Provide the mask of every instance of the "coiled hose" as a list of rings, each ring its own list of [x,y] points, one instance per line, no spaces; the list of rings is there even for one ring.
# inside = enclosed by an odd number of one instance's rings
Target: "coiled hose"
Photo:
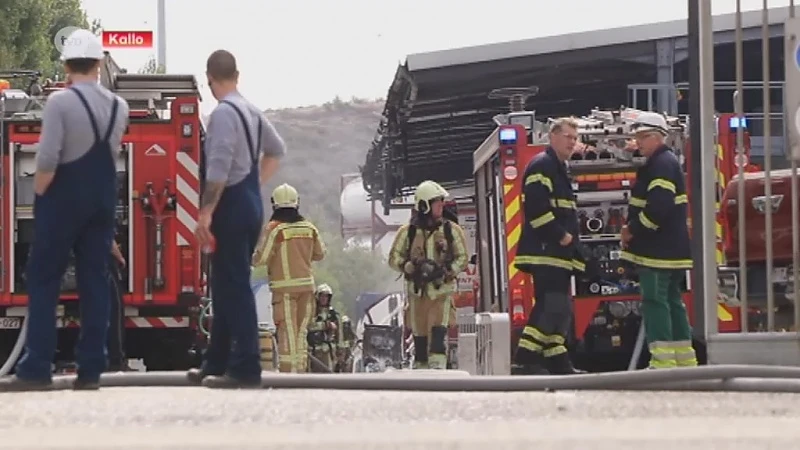
[[[203,298],[201,302],[201,307],[198,322],[198,327],[202,334],[206,337],[210,337],[210,330],[206,326],[207,321],[209,318],[213,318],[212,308],[212,304],[210,299]]]

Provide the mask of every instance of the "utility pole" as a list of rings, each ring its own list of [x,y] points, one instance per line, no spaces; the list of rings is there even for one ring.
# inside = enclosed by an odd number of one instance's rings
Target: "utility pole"
[[[166,0],[157,0],[157,67],[166,73],[166,28],[165,19],[166,21],[165,12],[166,8],[165,5]]]

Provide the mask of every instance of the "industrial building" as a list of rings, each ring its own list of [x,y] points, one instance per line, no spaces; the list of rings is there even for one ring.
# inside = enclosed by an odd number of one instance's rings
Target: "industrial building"
[[[526,109],[535,110],[538,118],[586,114],[592,107],[617,108],[621,105],[668,112],[672,114],[688,114],[689,78],[687,21],[674,21],[407,55],[405,63],[400,65],[388,91],[383,117],[362,169],[364,189],[382,203],[386,215],[393,200],[408,193],[417,184],[426,179],[434,179],[446,186],[470,184],[472,180],[472,153],[494,128],[493,115],[508,112],[508,100],[487,98],[490,92],[498,88],[537,86],[539,94],[528,98]],[[743,97],[752,140],[754,163],[763,155],[762,65],[761,10],[742,13],[745,92]],[[735,14],[714,16],[716,107],[718,111],[732,111],[735,86]],[[770,9],[770,63],[773,83],[771,124],[776,167],[783,165],[782,81],[783,77],[783,23],[789,15],[788,7]]]

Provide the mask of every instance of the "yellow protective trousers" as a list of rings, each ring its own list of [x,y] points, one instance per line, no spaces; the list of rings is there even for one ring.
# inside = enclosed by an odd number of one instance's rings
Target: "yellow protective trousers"
[[[286,373],[304,373],[308,371],[308,357],[307,328],[315,310],[315,301],[313,292],[291,293],[273,292],[273,317],[276,326],[279,358],[279,371]]]
[[[415,352],[414,368],[421,369],[446,369],[447,363],[447,334],[452,311],[452,298],[448,296],[432,299],[425,296],[414,296],[409,299],[408,317],[414,338]]]

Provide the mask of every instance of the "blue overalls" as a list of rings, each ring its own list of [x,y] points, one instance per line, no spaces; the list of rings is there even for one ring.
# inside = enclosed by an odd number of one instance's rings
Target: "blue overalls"
[[[124,307],[120,285],[120,269],[119,264],[113,256],[110,255],[108,265],[108,278],[111,298],[110,317],[107,345],[109,368],[113,370],[122,370],[126,365],[124,347],[125,320],[124,311]]]
[[[115,126],[118,104],[116,98],[112,107],[111,122],[103,137],[100,133],[97,122],[83,94],[73,86],[70,90],[79,98],[89,117],[95,137],[95,144],[79,159],[58,166],[51,184],[43,195],[36,195],[34,202],[34,239],[27,269],[29,304],[25,352],[16,369],[17,378],[33,381],[46,381],[51,379],[51,364],[55,355],[57,334],[55,310],[60,296],[60,283],[67,266],[71,249],[75,255],[81,326],[76,351],[79,378],[86,381],[97,381],[106,366],[106,339],[110,310],[110,293],[106,269],[114,233],[117,196],[117,180],[116,169],[109,140]]]
[[[242,122],[252,162],[251,171],[243,180],[224,189],[213,215],[211,228],[216,244],[212,259],[211,283],[214,319],[211,326],[209,346],[206,351],[202,371],[208,375],[228,375],[239,380],[248,381],[260,380],[261,373],[257,318],[254,294],[250,285],[251,260],[263,223],[263,206],[260,191],[258,161],[262,127],[259,120],[258,139],[253,141],[245,115],[236,105],[228,101],[222,101],[234,109]]]

